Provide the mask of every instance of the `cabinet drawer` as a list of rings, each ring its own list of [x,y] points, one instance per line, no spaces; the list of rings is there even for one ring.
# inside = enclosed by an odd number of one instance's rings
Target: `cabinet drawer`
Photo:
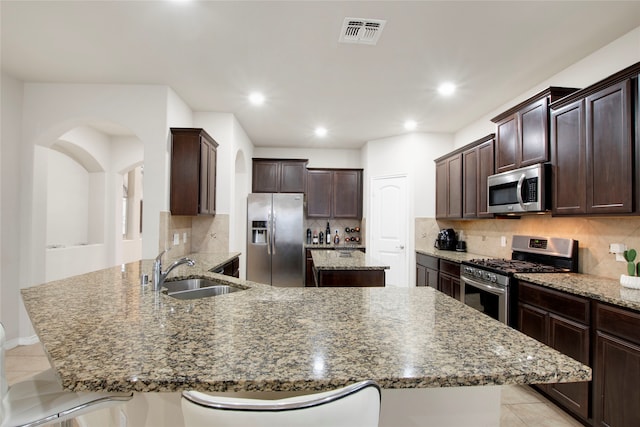
[[[588,299],[568,294],[536,285],[526,282],[520,281],[518,290],[519,294],[519,301],[535,306],[539,307],[567,318],[586,324],[590,323],[590,304]]]
[[[438,263],[439,259],[435,257],[430,256],[417,253],[416,254],[416,263],[423,266],[434,270],[438,270],[439,268]]]
[[[640,345],[640,313],[611,306],[598,303],[596,307],[596,329],[607,332],[613,335],[630,341],[636,344]]]
[[[439,267],[440,272],[442,272],[455,276],[460,276],[460,265],[461,264],[442,259],[440,259],[440,269]]]

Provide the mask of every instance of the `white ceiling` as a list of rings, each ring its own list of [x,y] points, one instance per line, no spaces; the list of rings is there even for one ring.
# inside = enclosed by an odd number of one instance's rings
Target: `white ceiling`
[[[418,122],[417,132],[455,132],[594,51],[640,25],[640,1],[447,2],[359,1],[220,2],[216,1],[1,1],[1,67],[9,74],[28,82],[154,84],[171,86],[194,111],[233,112],[256,146],[303,147],[359,147],[366,141],[404,133],[403,122],[410,117]],[[387,22],[377,46],[337,43],[344,17],[383,19]],[[453,97],[444,99],[436,94],[435,87],[445,79],[459,83],[459,90]],[[263,107],[250,106],[245,97],[253,90],[262,90],[268,99]],[[313,128],[321,123],[330,131],[323,141],[313,136]]]

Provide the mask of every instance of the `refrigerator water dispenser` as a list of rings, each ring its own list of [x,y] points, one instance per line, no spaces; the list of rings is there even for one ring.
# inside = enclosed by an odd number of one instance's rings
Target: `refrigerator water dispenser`
[[[267,244],[267,221],[252,221],[252,243],[257,244]]]

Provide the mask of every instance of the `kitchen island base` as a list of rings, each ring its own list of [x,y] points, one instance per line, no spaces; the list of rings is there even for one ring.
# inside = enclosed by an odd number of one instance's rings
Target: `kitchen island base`
[[[379,427],[409,427],[434,426],[443,427],[476,426],[481,427],[500,426],[501,386],[473,386],[467,387],[428,388],[418,389],[383,389]],[[133,426],[140,427],[183,427],[180,402],[181,393],[136,393],[133,399],[125,405],[93,413],[84,421],[90,421],[88,425],[99,427]],[[254,393],[212,393],[218,395],[248,398],[277,399],[297,395],[290,392],[260,392]]]

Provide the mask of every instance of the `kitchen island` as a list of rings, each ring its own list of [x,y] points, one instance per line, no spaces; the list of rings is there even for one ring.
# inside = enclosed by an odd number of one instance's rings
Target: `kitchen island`
[[[131,425],[181,425],[179,391],[192,389],[213,392],[240,393],[271,392],[306,393],[339,387],[364,379],[376,380],[384,390],[380,425],[421,425],[438,420],[435,425],[492,425],[499,422],[500,392],[498,385],[585,381],[592,375],[588,367],[430,288],[279,288],[212,273],[213,255],[199,254],[194,267],[180,266],[169,277],[205,277],[245,289],[229,294],[195,300],[178,300],[140,285],[141,273],[151,274],[152,260],[145,260],[53,282],[22,290],[23,300],[36,331],[64,388],[76,391],[101,390],[138,392],[126,408]],[[466,404],[450,406],[463,399]]]
[[[384,265],[378,261],[362,251],[342,248],[334,250],[312,250],[313,268],[314,280],[317,287],[385,287],[385,270],[391,267],[387,265]]]

